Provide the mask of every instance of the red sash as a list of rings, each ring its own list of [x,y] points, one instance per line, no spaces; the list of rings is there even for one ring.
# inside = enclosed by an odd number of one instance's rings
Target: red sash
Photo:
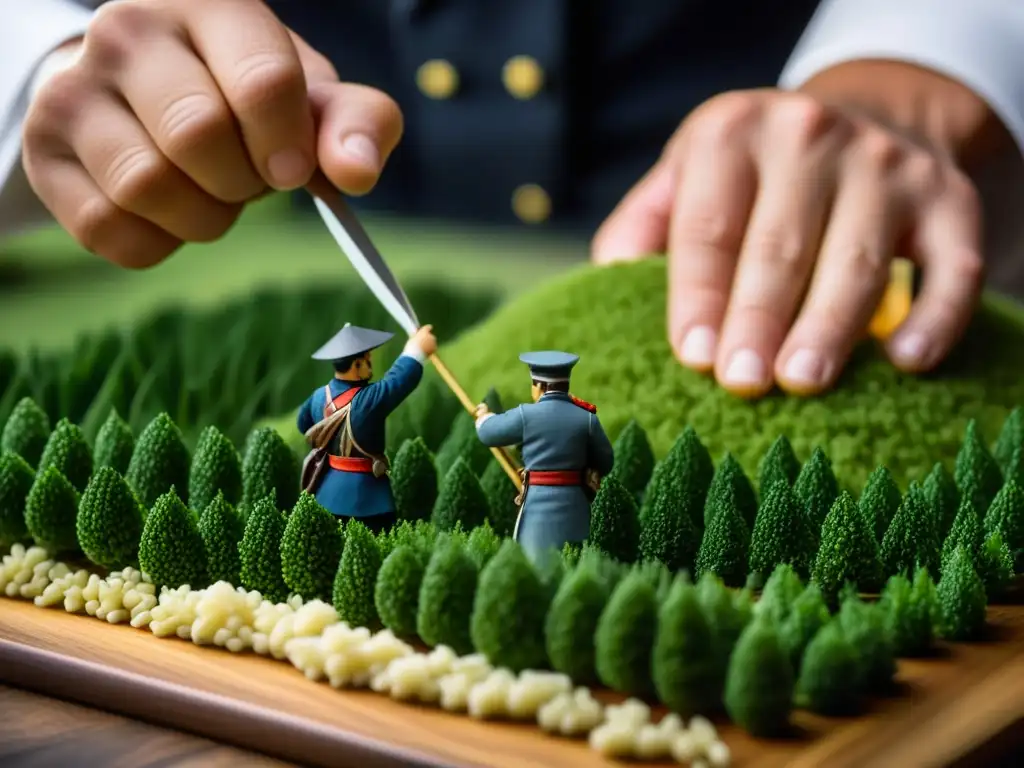
[[[577,470],[550,470],[546,471],[538,470],[531,470],[526,473],[526,485],[531,486],[576,486],[584,484],[584,472]]]
[[[350,403],[355,396],[361,390],[361,386],[353,386],[344,391],[334,398],[331,398],[330,385],[325,385],[325,397],[324,418],[328,417]]]
[[[570,395],[570,399],[573,404],[593,414],[596,414],[597,410],[596,406],[574,396]]]

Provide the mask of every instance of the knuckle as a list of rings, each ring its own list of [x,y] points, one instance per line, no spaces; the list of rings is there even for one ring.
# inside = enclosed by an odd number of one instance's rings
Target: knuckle
[[[904,149],[896,137],[883,130],[867,130],[862,136],[859,143],[859,153],[867,164],[878,172],[887,173],[896,168],[904,158]]]
[[[886,254],[863,243],[848,243],[837,250],[835,254],[837,261],[843,265],[844,272],[851,278],[862,280],[866,278],[872,278],[881,279],[888,274],[889,262]]]
[[[981,196],[975,184],[967,174],[958,169],[952,169],[947,175],[945,183],[945,191],[951,198],[958,211],[976,221],[981,218],[982,208]]]
[[[116,69],[123,66],[130,53],[144,36],[153,29],[155,22],[154,10],[146,4],[114,1],[100,5],[87,26],[84,38],[85,42],[84,52],[104,69]]]
[[[304,75],[299,62],[270,52],[260,52],[245,57],[238,62],[233,85],[230,89],[231,97],[238,111],[253,112],[292,98],[294,94],[303,92],[305,85]]]
[[[98,195],[90,198],[77,209],[67,226],[69,233],[87,250],[93,253],[102,254],[106,245],[112,240],[118,239],[115,236],[119,229],[123,227],[127,214],[108,198]]]
[[[807,239],[798,231],[779,225],[773,225],[753,229],[748,233],[749,249],[772,271],[781,270],[792,272],[798,268],[807,252]]]
[[[136,207],[140,200],[150,200],[157,196],[175,170],[166,158],[144,147],[127,147],[113,158],[106,172],[107,189],[111,199],[116,205],[129,210]]]
[[[776,107],[780,127],[792,138],[804,145],[813,143],[832,131],[838,123],[838,115],[833,109],[810,97],[797,93],[793,98],[780,100]]]
[[[56,73],[50,77],[36,95],[27,114],[24,129],[26,134],[41,132],[52,134],[69,125],[89,97],[90,92],[80,75],[80,71],[76,66]]]
[[[720,211],[709,209],[691,211],[680,217],[673,227],[675,236],[688,244],[709,250],[722,251],[730,250],[738,246],[741,234],[737,232],[730,217]]]
[[[698,143],[717,144],[730,143],[750,129],[760,113],[760,105],[754,98],[743,92],[733,92],[720,95],[710,101],[697,113],[691,127],[691,137]]]
[[[165,107],[158,126],[158,132],[165,150],[173,156],[189,153],[196,148],[220,138],[233,129],[231,114],[206,93],[189,93],[174,99]]]
[[[984,261],[980,253],[972,249],[959,249],[950,259],[951,265],[961,279],[973,287],[980,286],[984,278]]]
[[[217,213],[199,218],[196,222],[195,232],[188,239],[193,242],[206,243],[217,241],[225,235],[233,226],[241,212],[243,206],[226,207]]]
[[[918,190],[927,191],[937,190],[942,181],[942,168],[937,158],[928,152],[921,150],[917,150],[910,153],[904,161],[904,174],[911,187]]]

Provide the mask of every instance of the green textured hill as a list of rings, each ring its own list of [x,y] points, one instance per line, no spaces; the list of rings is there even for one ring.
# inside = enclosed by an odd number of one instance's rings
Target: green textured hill
[[[938,459],[952,465],[968,418],[977,418],[988,441],[994,440],[1004,417],[1013,406],[1024,403],[1024,309],[987,299],[964,343],[939,372],[923,378],[897,373],[873,343],[862,345],[834,392],[810,400],[778,394],[757,402],[744,402],[716,386],[713,380],[682,368],[673,357],[665,336],[665,271],[662,259],[635,264],[579,269],[515,299],[441,351],[441,356],[475,399],[495,385],[506,406],[529,399],[528,371],[516,358],[526,350],[561,349],[582,355],[571,386],[575,395],[597,404],[602,422],[613,438],[632,416],[648,430],[657,454],[662,456],[686,424],[692,424],[717,460],[728,449],[751,471],[777,435],[785,432],[802,460],[819,444],[832,459],[839,478],[859,488],[876,464],[886,463],[902,486],[910,479],[923,478]]]

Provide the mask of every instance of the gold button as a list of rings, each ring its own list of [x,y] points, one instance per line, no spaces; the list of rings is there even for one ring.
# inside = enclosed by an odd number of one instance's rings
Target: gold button
[[[528,184],[518,187],[514,192],[512,198],[512,209],[516,216],[526,224],[537,224],[546,221],[551,213],[551,201],[549,196],[540,186],[533,184]]]
[[[541,89],[544,83],[545,73],[537,61],[531,57],[523,55],[513,57],[506,62],[503,69],[503,82],[508,92],[517,99],[526,100],[533,98]]]
[[[453,96],[459,87],[459,74],[452,64],[445,60],[437,59],[428,61],[422,64],[417,71],[416,78],[417,86],[422,93],[432,99],[447,99]]]

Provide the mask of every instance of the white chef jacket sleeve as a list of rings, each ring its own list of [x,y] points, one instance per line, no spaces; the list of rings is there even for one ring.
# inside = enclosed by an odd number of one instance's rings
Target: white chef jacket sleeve
[[[94,10],[104,0],[2,0],[0,31],[0,237],[49,221],[50,217],[31,191],[21,167],[21,129],[28,107],[35,76],[55,48],[85,32]]]

